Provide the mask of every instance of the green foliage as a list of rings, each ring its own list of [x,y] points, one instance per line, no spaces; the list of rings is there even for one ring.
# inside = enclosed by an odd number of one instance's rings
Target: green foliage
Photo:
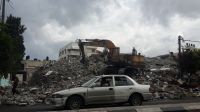
[[[23,24],[22,26],[21,24],[21,18],[17,17],[14,17],[11,15],[7,18],[6,23],[7,27],[6,31],[11,37],[13,41],[12,40],[13,50],[11,54],[12,54],[12,64],[10,65],[14,65],[12,67],[12,72],[10,73],[14,74],[20,69],[21,65],[21,61],[22,61],[25,54],[25,48],[23,42],[24,44],[23,35],[22,35],[26,29]]]
[[[196,71],[200,70],[200,50],[195,50],[193,51],[187,51],[182,53],[181,56],[181,61],[180,59],[181,63],[181,68],[184,73],[189,73],[193,74],[197,72]]]
[[[22,35],[26,29],[24,25],[21,25],[21,18],[17,17],[14,17],[11,15],[7,18],[6,23],[7,27],[7,31],[10,35],[12,38],[23,38],[23,35]]]
[[[5,24],[0,24],[0,61],[0,74],[5,74],[9,73],[14,74],[19,70],[20,70],[21,65],[21,61],[22,61],[25,54],[25,48],[23,43],[24,43],[23,35],[22,35],[26,29],[24,25],[21,25],[21,18],[17,17],[13,17],[11,14],[7,19]]]
[[[12,40],[9,35],[4,32],[5,25],[1,24],[0,27],[1,31],[0,32],[0,73],[1,75],[5,75],[11,71],[11,66],[10,66],[12,62],[11,61],[11,57],[10,53],[12,52],[13,45],[12,47]]]

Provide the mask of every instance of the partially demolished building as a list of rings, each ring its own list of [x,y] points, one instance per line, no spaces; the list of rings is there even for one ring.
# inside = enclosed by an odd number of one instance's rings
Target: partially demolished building
[[[59,50],[59,60],[64,59],[69,59],[75,57],[80,57],[80,50],[77,42],[71,42]],[[97,47],[91,46],[85,46],[84,49],[86,53],[87,58],[88,57],[92,55],[92,54],[96,54],[96,51]]]

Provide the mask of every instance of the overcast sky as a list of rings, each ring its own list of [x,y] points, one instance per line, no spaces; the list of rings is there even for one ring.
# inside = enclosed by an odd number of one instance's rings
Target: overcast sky
[[[177,39],[178,35],[182,35],[185,39],[200,40],[199,36],[200,34],[200,0],[10,0],[10,4],[6,4],[7,9],[6,12],[7,16],[11,14],[22,18],[22,23],[28,28],[24,34],[24,42],[26,49],[26,55],[30,55],[31,58],[43,59],[48,56],[52,59],[58,59],[58,50],[68,43],[74,41],[78,38],[90,38],[109,39],[113,41],[116,46],[120,47],[121,52],[126,53],[131,52],[133,46],[134,47],[145,56],[154,56],[167,53],[170,51],[177,52]],[[198,42],[195,46],[199,46]]]

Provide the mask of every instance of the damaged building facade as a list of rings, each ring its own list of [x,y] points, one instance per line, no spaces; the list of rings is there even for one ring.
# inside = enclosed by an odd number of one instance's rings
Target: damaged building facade
[[[23,70],[20,71],[17,75],[20,80],[21,78],[21,81],[29,81],[32,77],[33,73],[39,68],[47,64],[48,63],[53,62],[55,61],[47,60],[41,60],[43,61],[39,60],[24,60],[21,62],[23,65]]]
[[[64,59],[69,59],[75,57],[79,57],[80,55],[80,50],[77,42],[70,42],[70,43],[66,45],[62,48],[59,50],[59,60]],[[98,54],[96,52],[97,47],[91,46],[84,46],[84,49],[87,57],[88,57],[94,54]]]

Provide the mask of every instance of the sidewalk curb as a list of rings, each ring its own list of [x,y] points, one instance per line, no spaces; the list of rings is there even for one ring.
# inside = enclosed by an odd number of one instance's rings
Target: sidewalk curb
[[[183,105],[181,104],[170,105],[166,105],[158,107],[154,106],[155,107],[150,107],[150,106],[145,108],[139,107],[139,106],[134,108],[137,110],[135,111],[140,112],[169,112],[182,111],[184,112],[194,110],[199,110],[200,112],[200,103],[184,103]]]
[[[187,110],[200,110],[200,105],[196,105],[192,106],[185,106],[184,108]]]
[[[200,111],[200,102],[196,103],[188,103],[172,104],[162,104],[154,105],[138,106],[134,106],[118,107],[113,107],[97,108],[86,109],[76,110],[69,110],[53,111],[41,111],[44,112],[173,112],[177,111],[179,112],[196,111]]]

